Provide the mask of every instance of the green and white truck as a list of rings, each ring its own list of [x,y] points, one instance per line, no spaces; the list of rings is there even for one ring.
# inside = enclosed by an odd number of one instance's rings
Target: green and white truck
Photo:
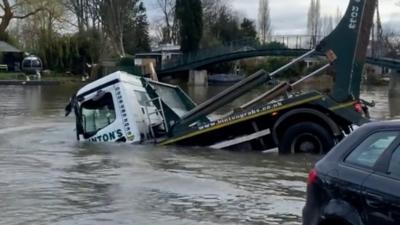
[[[75,111],[77,138],[81,140],[101,142],[154,143],[161,145],[205,146],[217,149],[240,149],[263,150],[278,148],[281,153],[297,153],[301,152],[322,153],[329,151],[335,144],[352,131],[354,125],[359,126],[368,122],[368,103],[360,99],[360,86],[375,8],[377,0],[350,0],[349,6],[345,15],[335,30],[318,44],[316,48],[297,58],[287,65],[271,73],[260,71],[235,84],[216,96],[199,105],[195,104],[179,87],[154,81],[144,77],[136,76],[121,72],[116,72],[83,87],[72,99],[67,108],[67,112]],[[293,65],[312,55],[324,55],[328,64],[293,83],[282,83],[247,103],[218,118],[211,118],[210,114],[253,89],[282,74]],[[334,85],[329,93],[322,93],[316,90],[300,93],[292,93],[293,87],[313,76],[323,73],[328,69],[335,70]]]

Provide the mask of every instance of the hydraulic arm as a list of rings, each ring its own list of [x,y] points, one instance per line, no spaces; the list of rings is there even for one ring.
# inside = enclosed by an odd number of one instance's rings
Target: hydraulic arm
[[[320,42],[316,49],[320,53],[328,55],[332,59],[333,63],[332,64],[336,72],[335,83],[332,92],[332,96],[336,101],[341,102],[351,99],[359,99],[360,95],[360,88],[362,73],[366,57],[374,15],[377,0],[351,0],[345,15],[334,31],[328,36]]]

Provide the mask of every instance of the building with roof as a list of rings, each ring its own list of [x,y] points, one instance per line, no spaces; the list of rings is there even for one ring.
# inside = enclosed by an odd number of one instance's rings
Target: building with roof
[[[165,63],[178,59],[181,55],[182,57],[182,53],[180,50],[180,45],[165,44],[152,49],[153,50],[149,53],[139,53],[135,55],[135,65],[138,66],[143,66],[148,64],[149,63],[153,63],[153,64],[157,70],[162,68]]]
[[[2,41],[0,41],[0,64],[1,64],[0,68],[1,68],[8,71],[18,71],[20,70],[20,66],[23,59],[23,52],[15,47],[6,42]]]

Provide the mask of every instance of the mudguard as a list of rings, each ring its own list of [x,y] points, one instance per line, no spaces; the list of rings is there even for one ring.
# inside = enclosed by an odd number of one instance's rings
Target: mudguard
[[[314,109],[308,108],[300,108],[288,112],[286,113],[277,120],[273,128],[273,137],[276,144],[280,143],[279,142],[279,138],[277,132],[277,130],[282,123],[286,120],[294,116],[298,116],[300,114],[308,114],[318,118],[322,120],[329,126],[330,130],[334,135],[334,136],[338,136],[341,135],[341,131],[337,124],[330,118],[323,113]]]

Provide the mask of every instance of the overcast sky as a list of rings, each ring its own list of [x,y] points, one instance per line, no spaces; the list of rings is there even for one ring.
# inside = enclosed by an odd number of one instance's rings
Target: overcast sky
[[[307,13],[310,2],[310,0],[270,0],[270,5],[273,34],[299,34],[304,33],[307,22]],[[400,6],[396,6],[396,2],[400,0],[380,0],[380,8],[383,22],[385,27],[389,27],[391,29],[399,29],[400,19]],[[258,4],[259,0],[230,0],[235,10],[239,11],[242,15],[250,18],[256,21],[258,12]],[[350,0],[321,0],[322,10],[321,9],[323,15],[335,15],[338,7],[341,9],[342,13],[344,13]],[[160,16],[160,12],[155,7],[154,0],[144,0],[149,14],[150,22]]]

